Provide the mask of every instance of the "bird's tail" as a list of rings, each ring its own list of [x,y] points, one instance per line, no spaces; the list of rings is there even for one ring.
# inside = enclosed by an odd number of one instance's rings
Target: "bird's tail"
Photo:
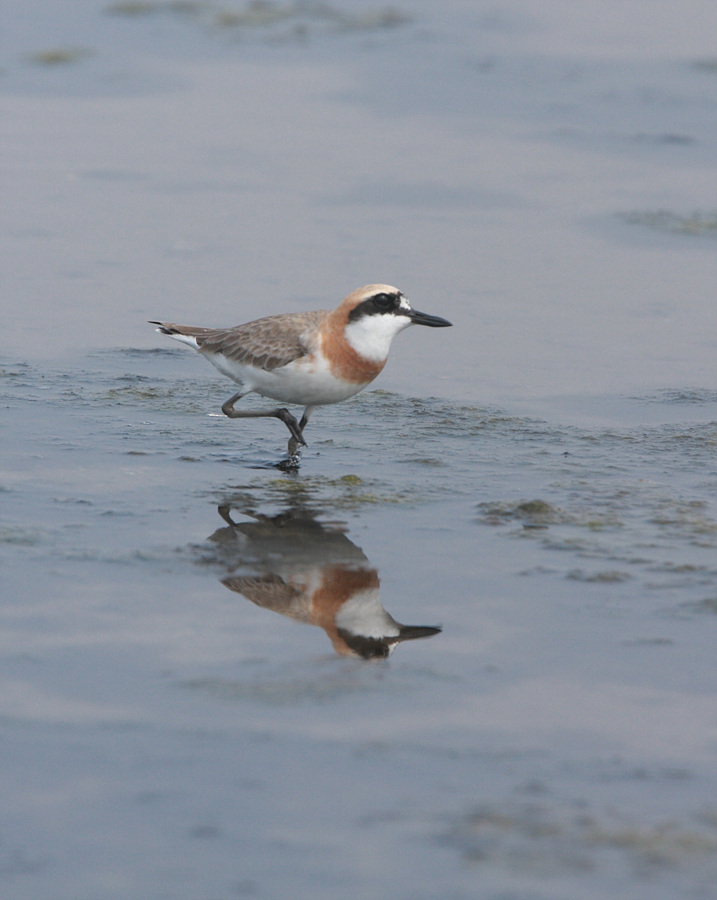
[[[157,332],[165,334],[172,335],[176,333],[176,326],[171,325],[160,322],[159,321],[149,320],[149,324],[154,324],[159,326],[156,330]]]
[[[212,329],[194,326],[187,326],[150,320],[150,324],[158,325],[157,332],[168,335],[176,340],[187,344],[195,349],[199,349],[199,343],[198,338],[207,333],[212,331]]]

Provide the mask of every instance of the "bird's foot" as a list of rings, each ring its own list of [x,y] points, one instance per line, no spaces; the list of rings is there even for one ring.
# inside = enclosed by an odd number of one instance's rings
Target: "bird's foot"
[[[293,458],[296,457],[299,461],[302,451],[301,447],[307,445],[303,438],[299,442],[294,435],[289,439],[287,453],[289,458]]]
[[[301,458],[300,452],[283,459],[276,463],[275,467],[285,472],[297,472],[299,469]]]
[[[283,460],[277,463],[277,467],[285,471],[290,471],[297,470],[300,464],[302,453],[301,446],[293,435],[288,442],[287,457]],[[305,445],[302,439],[302,444]]]

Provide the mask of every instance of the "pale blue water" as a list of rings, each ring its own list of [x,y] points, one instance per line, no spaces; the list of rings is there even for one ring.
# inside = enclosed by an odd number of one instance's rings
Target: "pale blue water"
[[[715,11],[707,3],[614,5],[566,10],[562,5],[404,4],[396,17],[379,4],[294,7],[159,3],[109,10],[91,1],[7,6],[2,104],[4,283],[9,326],[0,363],[0,710],[3,740],[0,875],[3,897],[104,900],[237,897],[566,898],[714,898],[717,872],[717,615],[717,386],[715,382]],[[287,476],[273,467],[287,443],[284,425],[216,416],[233,387],[193,354],[155,335],[147,318],[229,325],[270,312],[330,306],[355,286],[377,280],[397,283],[420,309],[454,320],[453,330],[412,329],[399,337],[375,390],[313,415],[301,472]],[[443,627],[440,635],[400,644],[387,662],[340,658],[322,629],[298,623],[227,589],[226,578],[296,579],[344,564],[380,578],[380,602],[399,623]],[[226,506],[245,528],[232,529],[220,513]]]

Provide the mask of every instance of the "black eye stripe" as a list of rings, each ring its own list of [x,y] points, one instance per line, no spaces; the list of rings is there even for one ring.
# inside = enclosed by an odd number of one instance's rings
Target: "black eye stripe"
[[[381,292],[366,299],[357,305],[349,314],[349,321],[353,321],[364,316],[380,314],[395,313],[400,311],[401,293],[391,294]]]

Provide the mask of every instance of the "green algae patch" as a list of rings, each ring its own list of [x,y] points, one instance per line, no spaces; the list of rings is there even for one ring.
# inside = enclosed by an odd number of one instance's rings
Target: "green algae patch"
[[[133,19],[142,19],[159,15],[173,15],[196,21],[202,26],[226,33],[239,35],[253,31],[281,37],[302,37],[319,32],[342,33],[379,31],[404,25],[412,21],[412,17],[402,10],[389,6],[350,12],[336,5],[324,2],[273,2],[269,0],[254,0],[244,3],[225,3],[196,0],[119,0],[104,8],[108,15]]]
[[[79,47],[67,47],[65,48],[53,48],[31,54],[29,58],[31,62],[37,65],[48,67],[59,67],[76,64],[94,55],[93,51],[87,48]]]
[[[666,210],[648,211],[633,211],[619,214],[619,218],[629,224],[640,225],[655,230],[668,233],[686,235],[702,235],[717,236],[717,212],[701,212],[697,211],[686,215],[682,215]]]

